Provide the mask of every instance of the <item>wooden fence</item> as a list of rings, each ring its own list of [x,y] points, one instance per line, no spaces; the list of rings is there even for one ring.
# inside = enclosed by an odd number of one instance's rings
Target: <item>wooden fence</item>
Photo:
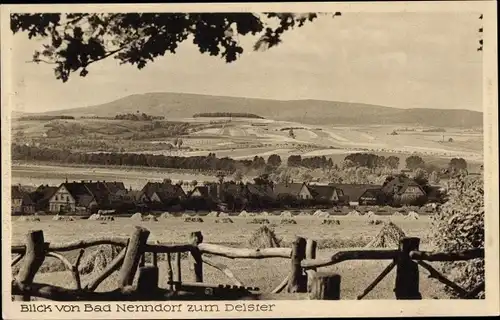
[[[419,250],[420,238],[402,238],[398,249],[342,249],[325,258],[316,258],[317,243],[313,240],[296,237],[290,248],[271,248],[257,249],[235,248],[203,242],[203,235],[199,231],[191,233],[189,242],[184,244],[165,244],[148,242],[149,230],[137,226],[130,238],[106,237],[60,244],[46,243],[42,231],[30,231],[27,235],[25,245],[12,246],[12,254],[17,254],[11,265],[21,263],[19,271],[12,283],[13,300],[30,301],[31,297],[37,297],[58,301],[141,301],[179,300],[309,299],[336,300],[341,298],[340,275],[330,272],[318,271],[319,268],[337,264],[349,260],[391,260],[390,264],[367,287],[356,299],[363,299],[386,276],[395,268],[396,272],[395,287],[395,299],[422,299],[419,288],[419,267],[426,269],[431,276],[457,292],[461,298],[468,299],[476,298],[484,289],[484,282],[469,292],[465,290],[442,274],[425,261],[454,261],[484,258],[484,249],[480,248],[458,252],[427,252]],[[282,258],[290,260],[290,271],[280,284],[269,293],[259,292],[259,288],[244,286],[226,265],[213,261],[208,255],[220,256],[232,259],[249,259]],[[122,247],[121,252],[102,270],[83,287],[80,279],[79,264],[86,248],[100,245],[112,245]],[[35,276],[46,257],[58,258],[72,273],[75,285],[74,289],[33,282]],[[208,265],[221,271],[232,281],[234,285],[212,284],[205,283],[203,277],[203,265]],[[182,280],[181,253],[188,253],[194,274],[195,282],[186,282]],[[168,288],[159,288],[158,254],[166,254]],[[115,271],[119,271],[117,289],[109,292],[99,292],[95,291],[103,281]],[[81,249],[74,263],[59,253]],[[146,264],[146,256],[148,252],[153,254],[151,264]]]

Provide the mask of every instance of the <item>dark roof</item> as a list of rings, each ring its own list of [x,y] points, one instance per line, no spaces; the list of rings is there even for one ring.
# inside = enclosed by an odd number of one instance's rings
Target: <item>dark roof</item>
[[[321,199],[331,199],[336,189],[334,186],[328,185],[310,185],[308,186],[312,193],[314,198]]]
[[[14,199],[20,199],[22,200],[22,204],[23,206],[32,205],[34,204],[32,199],[31,198],[29,193],[24,190],[19,186],[11,186],[11,198]]]
[[[22,199],[24,193],[19,186],[11,186],[11,198],[14,199]]]
[[[275,194],[272,187],[268,185],[260,185],[249,183],[246,184],[246,189],[249,194],[258,195],[256,196],[263,197],[274,198]]]
[[[386,185],[382,187],[383,192],[388,193],[392,193],[394,194],[394,187],[398,187],[398,191],[395,194],[400,195],[404,193],[408,187],[413,186],[420,188],[424,193],[426,193],[425,192],[418,183],[417,183],[412,179],[405,177],[395,177],[393,180],[389,181]]]
[[[127,191],[123,182],[117,182],[113,181],[115,182],[103,182],[106,187],[109,191],[110,193],[115,194],[119,193],[121,191]]]
[[[30,196],[34,203],[40,206],[44,206],[47,205],[50,199],[59,188],[54,186],[42,185],[41,185],[35,191],[30,194]]]
[[[377,198],[384,194],[383,193],[381,189],[382,188],[375,188],[373,189],[368,189],[359,197],[361,198],[365,197],[373,198]]]
[[[197,190],[198,190],[202,197],[209,197],[209,190],[208,186],[196,186],[193,190],[189,192],[189,196],[190,196]]]
[[[375,189],[380,188],[380,185],[364,184],[330,184],[330,186],[333,186],[338,189],[342,190],[342,193],[345,198],[349,201],[353,201],[354,202],[359,201],[359,198],[369,189]]]
[[[274,194],[277,196],[281,194],[287,194],[297,196],[299,193],[304,183],[279,183],[274,185]]]
[[[148,182],[143,188],[141,191],[146,194],[149,198],[156,192],[163,193],[164,196],[175,197],[182,197],[186,196],[185,192],[184,191],[181,187],[181,186],[169,183],[159,182]]]

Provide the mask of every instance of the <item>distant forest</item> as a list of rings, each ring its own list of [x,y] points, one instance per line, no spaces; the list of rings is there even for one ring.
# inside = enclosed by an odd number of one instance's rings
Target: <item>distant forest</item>
[[[35,116],[23,116],[18,119],[21,120],[45,120],[47,121],[59,119],[72,120],[76,118],[72,116],[59,115],[61,116],[45,115],[36,115],[38,116],[33,115]]]
[[[242,113],[222,112],[216,112],[212,113],[198,113],[193,115],[194,118],[201,117],[227,117],[244,118],[248,118],[265,119],[265,118],[254,114],[248,113]]]

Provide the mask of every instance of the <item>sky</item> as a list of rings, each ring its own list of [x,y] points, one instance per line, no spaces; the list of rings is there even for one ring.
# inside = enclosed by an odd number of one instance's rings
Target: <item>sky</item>
[[[28,40],[27,34],[16,34],[13,39],[11,68],[13,72],[13,106],[17,112],[40,112],[89,106],[108,102],[133,94],[152,92],[174,92],[287,100],[310,99],[366,103],[401,108],[467,109],[482,111],[482,52],[477,51],[481,22],[477,13],[458,12],[452,13],[408,13],[345,13],[339,17],[324,17],[284,35],[282,45],[262,52],[253,51],[252,46],[256,38],[239,36],[245,51],[238,61],[228,64],[219,58],[200,54],[190,40],[183,43],[175,55],[167,54],[141,70],[129,65],[119,65],[117,60],[109,58],[89,66],[87,78],[74,73],[67,83],[56,80],[51,65],[28,63],[34,51],[42,46],[40,41]]]

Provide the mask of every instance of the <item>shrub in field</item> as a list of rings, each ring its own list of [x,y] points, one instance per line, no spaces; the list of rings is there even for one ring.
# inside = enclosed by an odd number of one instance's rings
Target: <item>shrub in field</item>
[[[322,222],[322,224],[331,225],[340,225],[340,221],[335,219],[324,219]]]
[[[280,224],[297,224],[297,222],[293,219],[282,219],[280,222]]]
[[[196,222],[200,223],[204,222],[202,218],[200,217],[189,217],[185,218],[184,222]]]
[[[269,224],[270,222],[269,220],[264,218],[265,219],[261,218],[255,218],[248,222],[250,224]]]
[[[450,188],[448,201],[441,206],[438,211],[433,217],[433,230],[432,239],[437,251],[456,251],[477,248],[484,248],[484,187],[483,178],[461,175],[450,180]],[[468,291],[472,289],[484,281],[484,258],[464,261],[448,262],[443,263],[442,268],[443,272],[452,280]],[[450,295],[457,295],[450,290]],[[479,297],[484,298],[483,292]]]
[[[255,248],[271,248],[280,247],[281,241],[276,235],[273,229],[266,226],[261,226],[254,232],[248,242],[248,246]]]

